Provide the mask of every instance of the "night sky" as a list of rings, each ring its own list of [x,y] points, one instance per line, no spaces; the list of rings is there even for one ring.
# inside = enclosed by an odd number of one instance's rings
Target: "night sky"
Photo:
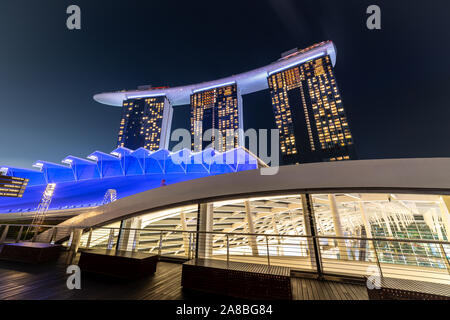
[[[0,4],[0,165],[30,167],[37,159],[58,162],[68,154],[84,157],[97,149],[108,153],[115,148],[121,109],[96,103],[91,97],[96,93],[134,88],[145,84],[175,86],[207,81],[247,71],[277,60],[282,52],[296,47],[302,48],[324,40],[331,40],[337,45],[337,64],[335,70],[359,158],[450,157],[450,18],[450,2],[446,0],[421,1],[415,0],[366,1],[362,0],[327,0],[187,1],[87,0],[83,1],[47,0],[34,1],[8,0]],[[245,128],[274,128],[268,91],[243,97]],[[72,32],[66,28],[66,8],[72,4],[80,5],[82,13],[82,30]],[[382,30],[371,31],[366,28],[366,7],[376,3],[382,8]],[[189,106],[181,106],[175,110],[172,129],[189,126]]]

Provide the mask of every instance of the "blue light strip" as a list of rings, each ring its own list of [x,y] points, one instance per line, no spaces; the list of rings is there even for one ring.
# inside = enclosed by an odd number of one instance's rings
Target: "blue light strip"
[[[160,94],[147,94],[129,95],[125,94],[126,100],[132,99],[143,98],[148,98],[159,97],[166,96],[166,94],[164,93]]]
[[[232,82],[228,82],[216,85],[209,86],[204,88],[196,89],[192,91],[194,93],[206,91],[212,89],[226,86],[236,84],[236,81],[230,81]]]

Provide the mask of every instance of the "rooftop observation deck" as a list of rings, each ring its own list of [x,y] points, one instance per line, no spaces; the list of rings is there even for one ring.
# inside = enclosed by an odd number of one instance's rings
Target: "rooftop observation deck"
[[[232,84],[236,84],[243,95],[263,90],[268,88],[267,77],[274,73],[299,65],[307,61],[327,55],[329,55],[334,66],[336,62],[336,49],[334,45],[331,41],[326,41],[294,53],[265,66],[246,72],[220,79],[201,83],[169,88],[151,88],[148,90],[138,90],[111,92],[95,94],[94,98],[97,102],[108,105],[121,107],[124,100],[130,99],[160,96],[166,96],[173,106],[189,104],[191,94],[201,91]]]

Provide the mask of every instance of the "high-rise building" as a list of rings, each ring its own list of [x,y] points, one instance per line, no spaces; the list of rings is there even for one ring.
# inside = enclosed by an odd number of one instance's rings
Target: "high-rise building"
[[[244,134],[235,135],[238,129],[243,129],[242,104],[242,96],[269,89],[277,127],[280,133],[280,149],[284,164],[355,159],[354,142],[335,77],[333,68],[336,63],[336,46],[330,41],[325,41],[300,50],[294,49],[283,53],[280,59],[270,64],[253,70],[212,81],[176,87],[161,87],[141,86],[138,90],[110,92],[97,95],[93,98],[102,103],[123,107],[124,111],[119,137],[119,145],[134,149],[141,146],[154,150],[168,145],[168,133],[164,139],[164,124],[159,124],[167,119],[166,127],[170,127],[170,119],[165,117],[167,104],[172,115],[171,107],[190,104],[191,110],[190,118],[192,140],[191,147],[193,151],[200,151],[210,145],[219,151],[225,151],[238,146],[244,146]],[[154,113],[150,116],[146,114],[150,109]]]
[[[126,147],[132,149],[143,147],[152,151],[155,151],[162,148],[168,149],[170,137],[170,133],[173,109],[168,99],[164,96],[156,96],[152,97],[123,100],[122,118],[120,123],[118,139],[118,146]]]
[[[284,164],[312,162],[348,160],[356,157],[348,122],[344,109],[342,99],[336,81],[330,56],[325,55],[295,66],[268,74],[268,79],[276,125],[280,132],[280,147]]]
[[[214,148],[221,152],[226,151],[242,145],[243,136],[239,133],[238,129],[242,129],[242,125],[241,96],[238,91],[236,84],[233,83],[222,86],[194,91],[191,97],[191,133],[193,137],[192,150],[196,152],[204,149],[209,145],[214,143]]]

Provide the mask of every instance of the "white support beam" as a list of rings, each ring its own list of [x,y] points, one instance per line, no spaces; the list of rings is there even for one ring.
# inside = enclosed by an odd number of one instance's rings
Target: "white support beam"
[[[213,203],[203,203],[199,205],[199,232],[213,232],[213,215],[214,211],[213,207]],[[199,233],[197,242],[198,250],[198,258],[208,258],[212,256],[213,250],[213,234]]]
[[[335,195],[329,193],[328,197],[330,208],[330,209],[332,215],[334,226],[336,236],[340,237],[344,236],[343,232],[340,218],[337,206]],[[347,251],[346,244],[344,240],[337,240],[340,257],[340,259],[344,259],[347,257],[351,260],[350,252],[349,254]]]
[[[246,224],[248,233],[256,233],[255,230],[254,219],[253,214],[251,211],[250,201],[245,201],[246,220]],[[253,255],[259,255],[258,248],[255,236],[249,236],[248,239],[252,252]]]
[[[390,225],[390,221],[385,210],[384,206],[382,205],[380,205],[381,215],[382,213],[382,218],[386,227],[388,231],[388,235],[389,237],[393,237],[393,233]]]
[[[439,204],[441,213],[441,217],[443,222],[445,231],[446,231],[447,241],[450,239],[450,213],[449,215],[450,207],[450,196],[442,196],[441,198],[440,196]]]

